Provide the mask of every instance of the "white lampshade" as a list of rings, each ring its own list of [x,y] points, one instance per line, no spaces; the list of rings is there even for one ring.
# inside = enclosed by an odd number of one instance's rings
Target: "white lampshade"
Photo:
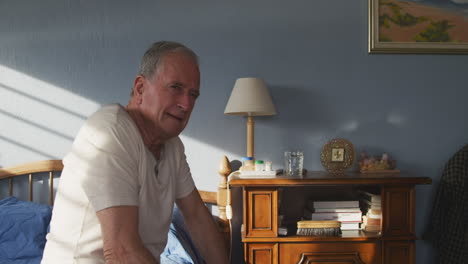
[[[236,81],[225,109],[224,114],[233,115],[260,116],[276,115],[276,111],[265,83],[262,78],[238,78]]]

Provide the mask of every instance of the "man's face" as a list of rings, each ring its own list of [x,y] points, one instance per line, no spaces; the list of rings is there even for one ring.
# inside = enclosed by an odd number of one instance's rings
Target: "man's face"
[[[142,112],[146,120],[150,122],[158,138],[165,140],[179,135],[187,124],[196,100],[199,95],[200,76],[198,67],[192,58],[182,53],[175,52],[165,55],[161,65],[151,79],[144,78],[144,86],[142,94],[142,102],[140,106]]]

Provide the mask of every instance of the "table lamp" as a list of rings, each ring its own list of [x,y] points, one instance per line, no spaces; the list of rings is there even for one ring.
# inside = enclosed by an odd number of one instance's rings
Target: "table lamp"
[[[224,114],[229,115],[242,115],[247,116],[247,157],[254,157],[254,123],[253,116],[266,116],[275,115],[276,111],[266,85],[262,78],[238,78],[236,81],[225,109]]]

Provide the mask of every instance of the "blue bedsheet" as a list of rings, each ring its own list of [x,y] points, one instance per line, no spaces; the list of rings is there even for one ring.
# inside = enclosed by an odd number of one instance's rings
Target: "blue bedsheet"
[[[39,264],[41,259],[46,239],[45,239],[50,221],[52,208],[49,206],[31,202],[21,201],[14,197],[9,197],[0,201],[0,263],[31,264]]]
[[[164,251],[160,256],[161,260],[161,264],[191,264],[195,263],[189,253],[185,249],[181,241],[177,238],[178,234],[178,230],[175,228],[174,224],[171,224],[169,233],[168,234],[168,241],[166,247]]]
[[[13,197],[8,197],[0,201],[0,264],[39,264],[41,260],[52,212],[51,206],[30,202],[23,201]],[[184,224],[183,218],[177,207],[174,210],[172,221],[168,235],[168,242],[164,251],[161,255],[161,264],[200,264],[204,263],[193,243]]]
[[[200,264],[204,263],[202,258],[194,244],[190,236],[182,215],[179,209],[175,207],[173,212],[172,221],[168,235],[168,242],[164,251],[161,255],[161,264],[170,264],[175,263],[188,264],[186,263]]]

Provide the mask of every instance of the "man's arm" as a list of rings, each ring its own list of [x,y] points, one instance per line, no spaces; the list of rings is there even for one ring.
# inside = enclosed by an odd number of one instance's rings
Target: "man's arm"
[[[189,229],[191,236],[205,261],[209,264],[214,263],[225,264],[229,263],[227,250],[222,235],[219,231],[215,222],[212,216],[204,204],[196,188],[188,196],[176,200],[177,205],[183,214],[185,222]]]
[[[144,246],[139,235],[138,226],[138,207],[134,206],[118,206],[101,210],[96,213],[101,225],[103,240],[104,257],[107,264],[159,264],[149,251]]]

